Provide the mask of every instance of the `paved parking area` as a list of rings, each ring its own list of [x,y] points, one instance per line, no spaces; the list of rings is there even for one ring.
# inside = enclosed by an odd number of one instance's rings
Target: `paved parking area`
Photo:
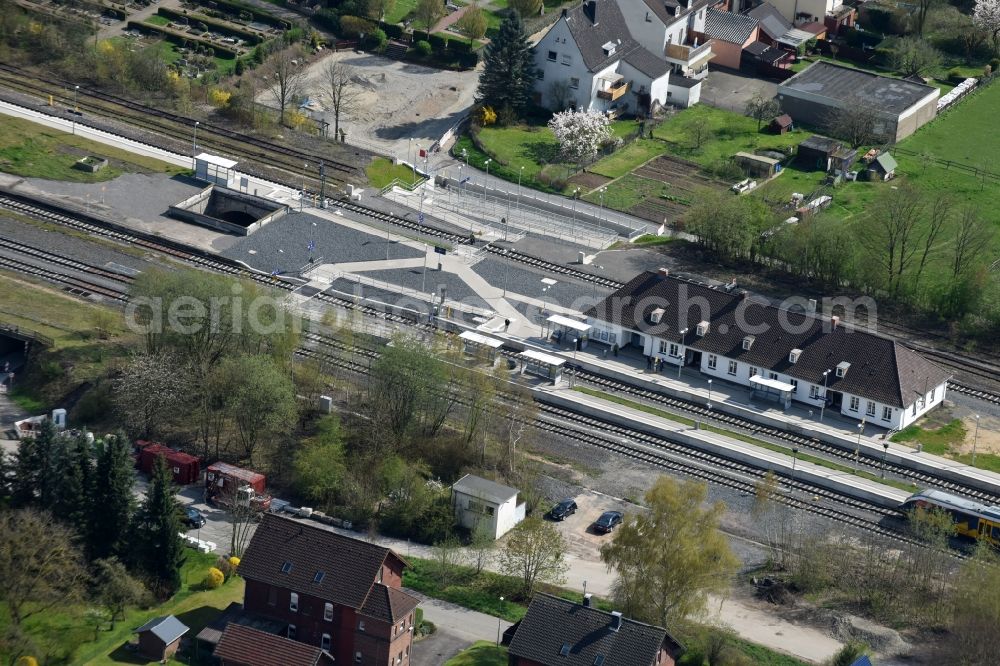
[[[747,102],[759,93],[766,98],[774,97],[777,90],[777,83],[744,75],[734,71],[712,69],[702,86],[701,101],[707,105],[742,113]]]
[[[567,542],[569,553],[583,560],[594,560],[597,552],[601,546],[612,538],[612,534],[601,534],[593,531],[593,523],[605,511],[635,512],[639,508],[628,502],[599,493],[588,491],[574,498],[578,506],[577,512],[564,520],[554,523]]]

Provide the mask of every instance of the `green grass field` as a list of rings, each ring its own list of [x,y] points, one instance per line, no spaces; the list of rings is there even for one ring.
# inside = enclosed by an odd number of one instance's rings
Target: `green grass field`
[[[981,166],[985,162],[993,162],[991,171],[1000,173],[1000,132],[996,130],[997,112],[1000,107],[1000,86],[994,83],[958,103],[955,107],[919,130],[915,134],[900,142],[900,146],[911,151],[928,153],[939,159],[952,161],[974,167]]]
[[[392,11],[387,13],[384,20],[385,23],[392,24],[399,23],[417,7],[417,0],[396,0],[392,7]]]
[[[591,172],[611,178],[618,178],[624,175],[653,158],[665,152],[667,146],[661,141],[654,139],[638,139],[610,155],[603,158],[589,168]]]
[[[157,15],[153,15],[148,17],[143,22],[159,26],[164,26],[168,25],[172,22],[165,17]]]
[[[141,156],[85,139],[76,135],[18,118],[2,116],[0,120],[0,171],[25,177],[34,177],[56,180],[91,183],[110,180],[126,172],[154,172],[177,173],[185,170],[157,160]],[[93,174],[73,168],[74,162],[87,155],[96,155],[110,159],[110,165]]]
[[[125,649],[125,645],[132,637],[132,629],[159,615],[173,614],[191,629],[189,634],[193,637],[231,602],[243,600],[243,579],[234,578],[216,590],[203,590],[200,585],[208,569],[217,558],[215,554],[203,554],[188,550],[182,570],[182,588],[174,597],[159,605],[146,610],[134,609],[127,611],[125,618],[117,623],[111,632],[105,622],[98,631],[86,617],[87,606],[83,604],[57,606],[27,619],[23,627],[36,643],[49,657],[49,663],[70,663],[96,666],[110,664],[143,664],[148,662],[137,659],[135,654]],[[0,605],[0,627],[8,622],[6,606]],[[177,660],[170,660],[169,664],[187,663]]]
[[[464,650],[448,661],[444,662],[444,666],[506,666],[508,662],[508,651],[506,647],[499,647],[492,643],[485,641],[478,641],[470,647]]]
[[[412,184],[421,177],[414,178],[412,168],[401,164],[393,164],[388,158],[376,158],[371,162],[366,169],[366,174],[371,185],[380,189],[387,186],[395,179],[407,184]]]

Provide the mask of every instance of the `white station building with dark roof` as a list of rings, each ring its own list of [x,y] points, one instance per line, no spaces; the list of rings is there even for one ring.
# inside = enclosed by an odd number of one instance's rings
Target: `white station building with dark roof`
[[[894,340],[844,325],[837,318],[784,309],[749,298],[745,292],[729,291],[675,277],[662,270],[658,273],[644,272],[583,314],[592,327],[590,339],[623,348],[631,347],[674,366],[681,364],[698,368],[703,374],[756,389],[781,392],[785,398],[818,408],[824,404],[846,416],[889,429],[902,429],[944,401],[950,373]]]

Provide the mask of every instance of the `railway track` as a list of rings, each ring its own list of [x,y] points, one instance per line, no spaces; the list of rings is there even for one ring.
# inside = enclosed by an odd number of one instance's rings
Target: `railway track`
[[[45,280],[61,286],[63,290],[74,295],[85,297],[97,295],[111,299],[122,304],[128,300],[124,290],[118,290],[95,283],[88,280],[8,257],[0,255],[0,269],[4,269]]]
[[[577,279],[614,290],[620,289],[624,284],[612,279],[576,269],[515,250],[511,248],[504,248],[492,245],[487,245],[486,250],[491,253],[541,270]]]
[[[791,447],[800,448],[803,452],[810,451],[844,465],[851,465],[855,462],[853,451],[798,434],[789,432],[718,411],[692,401],[685,400],[623,382],[578,368],[575,379],[640,402],[650,403],[666,411],[688,418],[711,420],[723,428]],[[1000,494],[992,493],[893,463],[886,463],[884,467],[886,474],[911,482],[918,487],[934,487],[971,497],[988,504],[1000,504]],[[881,457],[861,453],[858,457],[859,466],[870,472],[879,473],[883,467]]]

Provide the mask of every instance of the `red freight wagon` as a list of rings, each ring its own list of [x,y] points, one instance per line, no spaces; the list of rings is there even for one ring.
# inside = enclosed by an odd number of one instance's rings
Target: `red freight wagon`
[[[198,481],[200,474],[200,462],[198,458],[189,454],[177,451],[164,445],[154,443],[143,446],[144,442],[139,441],[137,445],[142,446],[139,455],[139,469],[147,474],[151,473],[157,456],[163,456],[172,474],[173,481],[179,485],[187,485]]]
[[[270,497],[265,494],[266,477],[262,474],[221,462],[216,462],[206,468],[206,499],[224,504],[235,494],[240,501],[248,502],[255,510],[267,510],[270,504]],[[236,490],[230,490],[234,485]]]

